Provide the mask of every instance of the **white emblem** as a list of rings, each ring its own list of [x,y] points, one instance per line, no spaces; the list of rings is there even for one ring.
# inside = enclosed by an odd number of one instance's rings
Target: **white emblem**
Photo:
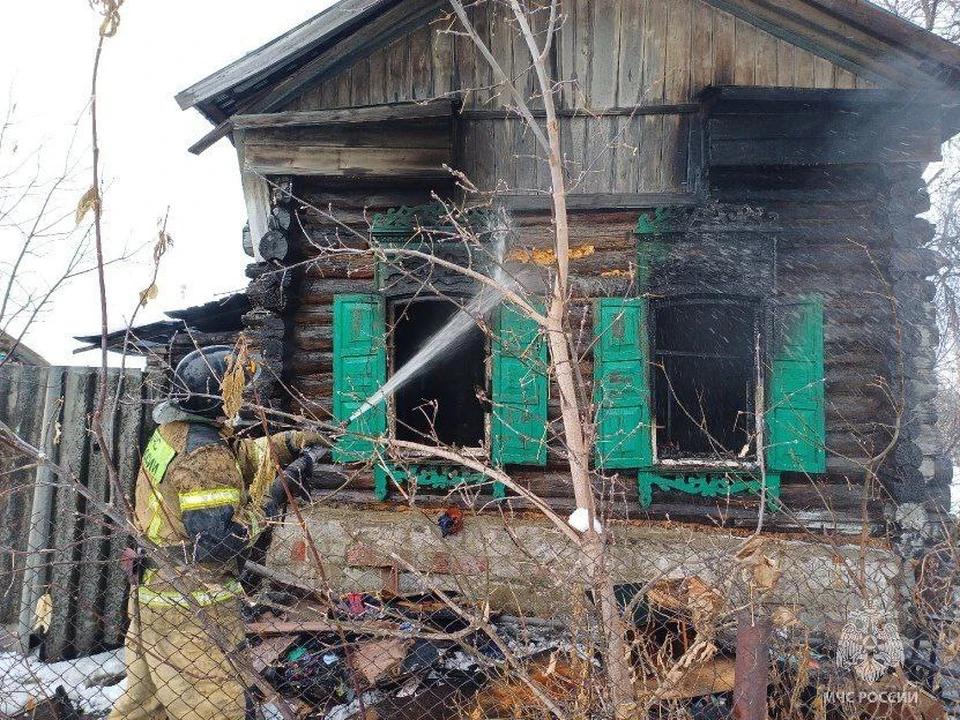
[[[849,618],[840,633],[837,651],[837,662],[840,667],[852,669],[855,676],[867,682],[876,682],[888,669],[900,666],[904,660],[904,649],[902,640],[898,632],[896,619],[889,614],[883,612],[877,603],[867,603],[863,608],[850,614]]]

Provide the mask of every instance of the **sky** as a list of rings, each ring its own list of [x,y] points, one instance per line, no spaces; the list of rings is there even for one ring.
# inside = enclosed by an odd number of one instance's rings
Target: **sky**
[[[241,248],[241,233],[245,218],[235,151],[226,139],[197,157],[186,150],[212,127],[194,110],[180,111],[174,94],[323,10],[332,0],[126,0],[118,35],[107,41],[101,61],[99,103],[101,159],[105,186],[105,251],[108,259],[141,248],[135,259],[112,266],[107,279],[109,327],[124,328],[152,274],[150,252],[160,220],[169,211],[167,228],[175,244],[162,263],[157,281],[158,294],[137,317],[136,323],[160,319],[163,311],[196,305],[245,287],[244,267],[250,261]],[[85,0],[50,0],[5,6],[0,31],[0,115],[13,101],[17,106],[11,131],[22,153],[36,151],[41,170],[53,174],[63,165],[78,118],[81,124],[74,146],[84,167],[90,167],[87,106],[98,19]],[[99,333],[99,298],[94,275],[78,278],[58,293],[26,338],[27,343],[55,364],[98,364],[98,353],[74,354],[74,335]],[[53,247],[45,258],[36,258],[32,273],[55,276],[67,247]],[[61,201],[70,212],[90,182],[84,173]],[[15,244],[0,234],[0,261],[9,261]]]

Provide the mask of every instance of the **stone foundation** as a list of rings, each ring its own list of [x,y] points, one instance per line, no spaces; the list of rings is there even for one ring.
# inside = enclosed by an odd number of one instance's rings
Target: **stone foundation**
[[[493,610],[515,614],[563,618],[570,613],[571,592],[585,575],[572,542],[544,518],[511,516],[491,512],[465,516],[463,531],[444,540],[435,522],[442,509],[418,509],[387,512],[325,507],[305,512],[307,526],[333,591],[379,593],[393,582],[403,594],[438,589],[455,591],[472,600],[488,599]],[[734,605],[745,600],[744,566],[734,558],[745,537],[703,526],[637,522],[611,524],[610,568],[616,583],[641,583],[695,575],[720,590]],[[837,539],[796,540],[780,535],[765,536],[764,554],[779,567],[780,579],[766,602],[769,608],[787,607],[806,630],[817,635],[836,636],[850,611],[860,607],[860,547]],[[291,518],[275,532],[270,564],[311,584],[320,582],[313,554],[300,527]],[[894,608],[894,585],[901,567],[893,553],[881,546],[866,547],[863,559],[864,588],[871,598],[879,598],[886,607]]]

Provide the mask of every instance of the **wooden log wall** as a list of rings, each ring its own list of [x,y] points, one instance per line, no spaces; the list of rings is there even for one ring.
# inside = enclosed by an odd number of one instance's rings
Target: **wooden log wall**
[[[125,630],[128,590],[119,557],[128,537],[70,483],[30,464],[26,458],[9,454],[0,459],[0,515],[3,519],[0,553],[0,623],[19,622],[19,636],[24,648],[32,627],[37,602],[43,593],[51,596],[53,607],[50,629],[44,634],[41,650],[44,659],[59,660],[93,653],[121,645]],[[112,495],[103,458],[88,429],[96,398],[97,368],[6,368],[0,371],[0,419],[9,424],[30,443],[44,449],[50,458],[71,470],[96,502],[111,502]],[[111,371],[108,383],[111,398],[105,418],[122,484],[132,494],[140,458],[140,450],[152,430],[143,372],[128,369],[124,375]]]
[[[895,414],[889,389],[893,329],[888,270],[893,247],[879,194],[886,183],[881,174],[841,170],[802,172],[809,192],[799,192],[798,182],[749,171],[717,173],[715,192],[722,201],[748,197],[776,221],[761,237],[774,251],[756,259],[757,264],[776,258],[768,289],[783,294],[824,293],[825,297],[827,432],[828,476],[819,479],[785,476],[783,494],[788,511],[772,518],[773,525],[783,530],[800,529],[859,531],[863,472],[889,440]],[[358,236],[321,219],[304,205],[299,216],[310,242],[300,237],[300,253],[316,258],[297,276],[285,368],[295,394],[295,409],[329,420],[332,409],[332,300],[337,293],[374,292],[374,262],[365,255],[344,256],[317,250],[325,246],[363,247],[372,209],[422,202],[428,190],[412,185],[391,192],[371,187],[350,190],[304,179],[295,193],[313,207],[336,206],[335,216],[348,219]],[[572,214],[572,281],[580,297],[570,316],[582,375],[592,378],[592,314],[589,298],[601,295],[625,295],[638,293],[636,211]],[[717,502],[679,495],[656,495],[653,507],[643,511],[637,499],[634,473],[597,478],[597,488],[612,516],[706,520],[746,526],[757,519],[755,503],[737,500]],[[572,507],[572,492],[559,438],[561,431],[557,398],[550,398],[551,441],[547,469],[519,469],[514,477],[560,510]],[[362,503],[372,502],[373,475],[370,469],[330,467],[320,474],[329,490],[346,485],[335,497]],[[547,214],[516,213],[520,241],[511,251],[515,260],[552,246],[551,224]],[[743,245],[756,241],[758,230],[730,225],[711,230],[712,241]],[[869,521],[879,530],[884,492],[878,489],[868,497]],[[693,254],[689,272],[708,273],[712,263],[722,262],[706,251]],[[522,266],[528,273],[546,276],[543,268],[528,262]],[[742,285],[726,290],[742,294]]]
[[[561,122],[571,193],[694,193],[696,163],[690,157],[697,93],[712,84],[823,88],[871,88],[870,81],[700,0],[571,0],[563,4],[565,17],[555,42],[551,61],[557,78],[562,80]],[[463,102],[459,166],[479,188],[520,193],[544,189],[548,179],[543,159],[525,125],[500,109],[510,102],[470,39],[447,31],[457,23],[442,11],[384,48],[380,48],[336,73],[319,78],[316,85],[283,108],[303,111],[455,97]],[[474,3],[468,8],[473,25],[503,69],[530,96],[533,109],[538,107],[527,51],[502,3]],[[542,12],[536,18],[537,31],[542,33],[547,20]],[[474,153],[476,147],[491,148],[492,152]]]

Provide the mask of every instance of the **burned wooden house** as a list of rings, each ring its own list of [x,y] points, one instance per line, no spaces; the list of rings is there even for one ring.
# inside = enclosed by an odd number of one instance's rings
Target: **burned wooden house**
[[[930,277],[939,269],[931,223],[916,216],[930,207],[923,175],[959,126],[960,49],[867,3],[848,0],[564,0],[546,65],[555,80],[571,239],[571,335],[587,397],[594,403],[594,478],[604,520],[629,520],[620,533],[673,532],[663,519],[720,528],[755,527],[762,495],[770,509],[764,528],[807,533],[883,533],[900,508],[946,506],[950,465],[941,461],[935,411],[937,330]],[[504,234],[510,272],[549,279],[554,234],[547,157],[494,65],[515,85],[538,124],[546,117],[524,42],[503,3],[472,3],[466,12],[489,58],[463,30],[447,3],[432,0],[342,0],[307,22],[180,93],[178,103],[201,112],[215,127],[193,151],[229,136],[238,152],[254,253],[245,332],[270,372],[263,394],[275,408],[344,423],[479,289],[476,282],[423,255],[486,272]],[[497,510],[530,508],[528,500],[439,455],[397,465],[376,438],[433,442],[501,468],[564,516],[575,507],[543,337],[535,324],[504,302],[411,382],[351,424],[319,476],[331,494],[309,519],[336,583],[363,585],[362,569],[397,567],[389,552],[402,547],[419,570],[440,576],[494,573],[486,560],[433,552],[440,536],[414,527],[424,516],[401,512],[416,489],[416,504],[441,508],[456,487],[477,509],[459,542],[481,554],[503,539]],[[292,530],[276,559],[309,574],[305,545]],[[548,13],[528,8],[541,47]],[[797,551],[799,575],[806,557],[821,551]]]

